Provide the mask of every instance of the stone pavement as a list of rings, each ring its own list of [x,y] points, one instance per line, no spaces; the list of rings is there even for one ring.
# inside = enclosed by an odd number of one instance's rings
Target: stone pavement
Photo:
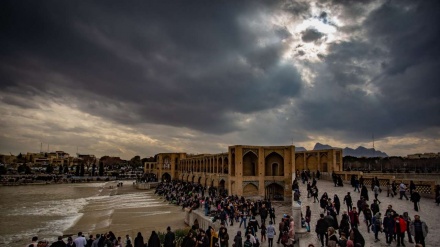
[[[390,203],[394,210],[400,214],[407,211],[412,220],[415,214],[420,215],[421,220],[426,222],[429,228],[429,232],[425,241],[427,247],[440,246],[440,224],[437,223],[440,218],[440,207],[435,204],[433,199],[422,198],[420,203],[421,209],[417,213],[413,208],[413,203],[404,199],[399,201],[398,197],[386,197],[385,189],[377,198],[381,201],[380,210],[383,216],[387,207]],[[314,231],[316,223],[322,210],[319,206],[319,202],[313,204],[313,198],[307,198],[306,184],[300,183],[301,198],[303,215],[305,215],[305,208],[308,204],[312,210],[311,231],[305,238],[301,239],[301,246],[308,246],[310,243],[317,247],[321,245]],[[354,192],[352,187],[346,183],[343,187],[334,187],[333,182],[322,180],[318,180],[317,185],[319,192],[318,199],[325,191],[332,200],[334,195],[337,194],[341,201],[341,212],[348,209],[343,203],[343,199],[347,192],[351,192],[354,206],[360,197],[360,193]],[[364,218],[362,212],[359,217],[361,222],[359,229],[363,236],[366,242],[366,247],[371,246],[388,246],[385,242],[385,233],[379,233],[380,242],[374,242],[374,232],[368,233],[366,225],[363,222]],[[275,227],[277,231],[274,241],[274,247],[283,247],[275,243],[278,238],[278,223],[284,214],[292,214],[290,203],[274,202],[276,213],[276,222]],[[239,229],[239,224],[234,222],[233,226],[227,226],[230,239],[229,245],[232,246],[233,240],[238,230],[242,230],[242,237],[244,232],[244,226]],[[369,199],[368,204],[370,205],[375,196],[369,188]],[[407,247],[415,245],[408,242],[408,238],[405,234],[405,244]],[[257,220],[261,225],[260,217],[256,216]],[[397,242],[392,242],[391,246],[396,246]],[[295,229],[300,225],[295,222]],[[261,246],[268,246],[267,241]],[[338,222],[340,222],[341,217],[338,215]],[[260,238],[260,232],[258,232],[258,238]]]

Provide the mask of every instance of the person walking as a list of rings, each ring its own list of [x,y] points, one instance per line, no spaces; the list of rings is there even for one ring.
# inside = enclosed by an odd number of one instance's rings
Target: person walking
[[[263,224],[266,224],[266,220],[268,215],[268,210],[267,210],[265,205],[262,205],[261,209],[260,207],[260,212],[259,212],[261,220],[262,225]]]
[[[316,228],[315,230],[321,242],[321,246],[327,246],[328,240],[327,230],[329,226],[324,218],[324,214],[321,213],[320,215],[320,219],[317,221]],[[325,240],[325,245],[324,244],[324,238]]]
[[[352,209],[352,199],[350,193],[351,192],[347,192],[347,194],[344,198],[344,202],[347,206],[347,211],[351,211]]]
[[[407,232],[409,243],[413,243],[412,237],[410,232],[410,228],[411,218],[409,216],[408,212],[404,212],[403,215],[403,219],[405,219],[407,226]]]
[[[416,186],[414,182],[412,181],[414,180],[410,180],[409,190],[410,194],[410,198],[412,195],[414,190],[416,190]]]
[[[334,185],[334,187],[337,187],[337,177],[334,171],[332,173],[332,178]]]
[[[372,178],[371,185],[371,189],[373,192],[374,187],[376,183],[376,178],[374,178],[376,177]]]
[[[379,230],[380,232],[382,228],[382,224],[381,213],[379,212],[377,213],[376,213],[372,219],[373,230],[375,238],[375,242],[381,241],[380,240],[378,237]]]
[[[392,190],[392,186],[389,181],[388,181],[386,185],[387,187],[387,196],[388,198],[391,194],[391,197],[394,197],[394,194]]]
[[[262,223],[260,230],[261,228],[261,241],[262,243],[267,241],[266,232],[267,234],[267,228],[265,224],[266,223]]]
[[[283,234],[283,230],[285,225],[285,221],[283,217],[280,222],[278,227],[279,231],[279,236],[277,242],[277,244],[279,244],[282,236]]]
[[[310,197],[312,193],[311,192],[311,184],[309,181],[307,184],[307,198],[311,198]]]
[[[229,240],[229,236],[227,232],[227,230],[224,226],[224,228],[221,228],[219,235],[220,241],[220,247],[228,247]]]
[[[392,192],[393,190],[394,195],[397,195],[397,191],[396,193],[397,189],[397,185],[396,181],[393,181],[391,184]]]
[[[405,232],[407,231],[407,225],[405,220],[404,220],[402,215],[396,215],[394,220],[395,222],[395,232],[397,240],[397,246],[405,246],[404,241]]]
[[[440,185],[436,185],[435,190],[435,202],[437,205],[438,207],[440,203]]]
[[[414,204],[414,210],[417,211],[419,210],[419,207],[418,207],[421,197],[418,191],[416,190],[414,190],[410,196],[411,196],[411,200]]]
[[[336,247],[338,243],[338,239],[335,233],[335,229],[333,227],[329,227],[328,230],[328,245],[326,246]]]
[[[253,235],[256,236],[257,236],[258,228],[261,228],[258,222],[255,218],[255,216],[251,216],[251,218],[248,225],[249,226],[253,227],[251,228],[253,232]]]
[[[340,200],[337,194],[335,194],[334,197],[333,201],[337,216],[338,215],[339,215],[341,205]]]
[[[310,228],[311,214],[310,206],[306,206],[306,208],[305,219],[307,232],[310,232]]]
[[[357,228],[359,225],[359,215],[357,211],[356,207],[352,207],[354,208],[348,213],[350,219],[351,227],[353,228]]]
[[[362,192],[359,190],[359,180],[357,176],[355,175],[353,175],[353,182],[354,192],[356,192],[356,191],[360,193]]]
[[[410,231],[412,236],[413,234],[416,245],[417,244],[421,244],[424,247],[425,247],[425,239],[429,231],[428,232],[428,227],[425,222],[420,220],[420,216],[419,215],[415,215],[414,217],[414,221],[411,221],[410,226]]]
[[[244,223],[244,227],[245,229],[247,228],[246,223],[248,214],[247,209],[245,206],[242,211],[240,217],[241,215],[241,222],[240,220],[239,228],[241,227],[242,223]]]
[[[399,188],[400,198],[398,199],[402,200],[402,197],[404,197],[408,200],[409,200],[407,196],[406,197],[406,192],[407,188],[405,184],[404,185],[403,180],[399,186]]]
[[[360,176],[359,181],[359,187],[362,187],[364,184],[364,180],[363,176]]]
[[[268,247],[273,247],[273,238],[274,238],[276,234],[275,227],[273,226],[273,222],[271,221],[269,221],[269,226],[267,228],[267,232],[266,230],[268,241]]]
[[[295,242],[295,231],[293,218],[290,218],[289,223],[289,229],[288,234],[289,238],[288,242],[292,247]]]
[[[365,245],[365,240],[361,233],[360,232],[357,228],[352,228],[350,232],[350,239],[352,239],[354,243],[355,247],[356,246],[360,245],[358,246],[364,247]]]
[[[314,204],[317,200],[319,203],[318,194],[318,188],[316,186],[312,186],[312,194],[314,201],[313,200]]]
[[[219,236],[218,232],[216,231],[214,227],[211,227],[210,230],[210,239],[209,244],[210,242],[210,247],[212,247],[217,246],[218,242]]]
[[[253,247],[253,245],[251,241],[251,235],[249,234],[247,235],[246,236],[246,241],[244,243],[244,247]]]
[[[209,197],[206,197],[204,201],[204,204],[205,216],[208,216],[210,212],[210,204]]]
[[[340,234],[345,233],[345,236],[349,236],[350,227],[350,223],[349,216],[345,211],[342,215],[342,217],[339,226],[339,230]]]
[[[393,213],[391,212],[386,214],[383,220],[383,227],[386,237],[386,242],[389,246],[390,245],[393,239],[394,231],[395,231],[394,226],[395,226],[394,223],[393,217],[392,219]]]
[[[378,200],[374,199],[372,204],[371,204],[370,208],[372,211],[374,216],[375,215],[380,211],[379,206],[377,203],[377,201]]]
[[[235,247],[243,247],[243,242],[241,234],[241,231],[237,231],[236,237],[235,235],[233,242],[234,240]]]
[[[380,205],[381,202],[378,198],[378,196],[380,192],[380,187],[377,185],[375,185],[373,189],[374,194],[375,198],[376,201],[377,199],[377,203],[378,201]]]
[[[275,208],[273,207],[271,207],[269,211],[270,222],[271,221],[272,221],[274,225],[275,223]]]
[[[366,186],[364,184],[361,189],[361,191],[360,196],[363,197],[367,202],[369,199],[368,190]]]
[[[372,212],[368,205],[367,204],[363,210],[364,218],[364,220],[367,226],[367,230],[369,234],[370,231],[370,228],[372,224],[372,220],[373,216]]]

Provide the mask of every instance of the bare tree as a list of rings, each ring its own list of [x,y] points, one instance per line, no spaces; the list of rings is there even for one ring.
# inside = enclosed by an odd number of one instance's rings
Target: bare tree
[[[95,164],[96,164],[97,159],[96,158],[94,155],[88,155],[83,157],[82,156],[83,162],[81,163],[83,163],[86,169],[84,169],[88,172],[86,173],[91,173],[90,168]]]

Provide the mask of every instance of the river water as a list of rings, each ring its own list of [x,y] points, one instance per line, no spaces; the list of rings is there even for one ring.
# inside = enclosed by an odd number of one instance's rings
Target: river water
[[[98,231],[103,233],[108,230],[110,226],[125,230],[130,227],[137,231],[133,218],[148,217],[153,221],[152,215],[171,213],[178,207],[168,205],[153,195],[153,191],[140,191],[133,189],[130,182],[126,182],[127,190],[116,189],[116,182],[98,183],[60,184],[48,185],[8,186],[0,187],[0,246],[21,247],[29,243],[33,235],[45,239],[51,242],[55,240],[57,236],[68,234],[75,234],[79,227],[84,232],[94,233]],[[123,224],[123,219],[130,220],[130,224]]]

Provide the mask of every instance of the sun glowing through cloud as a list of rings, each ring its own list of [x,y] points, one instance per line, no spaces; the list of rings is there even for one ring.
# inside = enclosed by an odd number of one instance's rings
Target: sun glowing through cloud
[[[340,28],[344,27],[344,23],[340,18],[340,14],[338,9],[331,9],[315,3],[311,3],[309,12],[299,17],[291,13],[285,12],[274,14],[270,21],[276,26],[283,26],[291,34],[291,38],[282,39],[283,44],[288,48],[283,55],[283,59],[288,60],[304,60],[314,62],[318,62],[328,54],[328,46],[333,43],[349,39],[344,33],[339,31]]]

